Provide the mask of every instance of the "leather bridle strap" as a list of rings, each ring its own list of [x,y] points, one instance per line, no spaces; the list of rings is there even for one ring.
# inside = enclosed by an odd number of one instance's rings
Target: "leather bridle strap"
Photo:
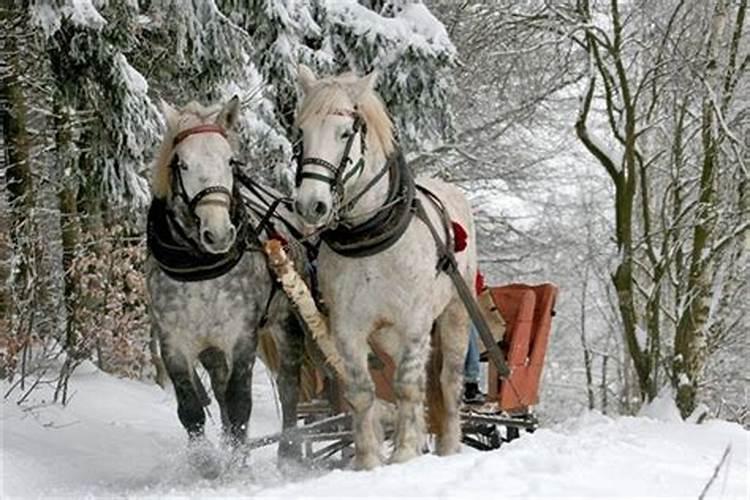
[[[229,208],[230,204],[228,201],[215,199],[207,200],[202,200],[207,196],[213,194],[222,194],[226,195],[228,200],[231,200],[232,194],[225,186],[210,186],[197,193],[190,202],[188,206],[190,213],[194,213],[196,208],[200,203],[209,204],[217,204]]]
[[[301,171],[299,178],[302,179],[308,178],[321,181],[330,185],[330,186],[334,186],[336,182],[337,172],[337,167],[333,164],[321,158],[310,157],[302,159],[299,166],[300,169],[309,164],[323,167],[333,174],[331,177],[313,172],[309,172]]]
[[[189,128],[178,133],[173,140],[172,148],[176,147],[181,142],[189,136],[202,133],[217,133],[221,135],[226,139],[227,135],[226,130],[221,126],[214,124],[204,124]]]
[[[366,129],[360,115],[353,111],[342,110],[338,110],[330,113],[334,115],[352,117],[354,121],[352,128],[352,133],[346,143],[340,162],[338,166],[324,159],[316,157],[310,157],[302,158],[298,167],[300,171],[298,178],[301,180],[307,178],[317,180],[325,183],[332,187],[340,197],[343,193],[343,184],[353,175],[350,173],[345,176],[343,175],[347,165],[352,161],[349,157],[355,137],[359,134],[361,136],[362,150],[362,155],[364,155],[365,149],[365,141],[364,136]],[[316,165],[324,168],[334,176],[332,177],[318,173],[301,171],[305,165]],[[362,158],[352,171],[361,171],[364,167],[364,160]]]

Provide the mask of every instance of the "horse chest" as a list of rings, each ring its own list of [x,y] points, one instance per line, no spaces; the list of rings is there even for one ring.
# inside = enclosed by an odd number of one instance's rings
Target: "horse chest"
[[[409,245],[416,243],[417,252],[405,252],[400,242],[384,252],[371,257],[356,259],[342,257],[326,248],[322,249],[319,259],[319,279],[324,299],[334,314],[340,317],[355,317],[359,323],[375,323],[385,320],[394,324],[414,321],[430,321],[442,310],[449,299],[451,291],[449,279],[435,270],[436,259],[434,244],[422,244],[423,239],[412,239],[409,233],[419,232],[411,229],[404,236],[403,243]]]
[[[192,282],[178,282],[169,278],[158,270],[153,271],[149,277],[152,313],[164,339],[182,346],[185,351],[198,352],[207,347],[213,346],[225,349],[230,348],[240,336],[253,334],[262,314],[261,310],[270,291],[270,280],[261,280],[257,272],[248,272],[248,267],[253,268],[252,261],[242,262],[225,276],[211,280]]]

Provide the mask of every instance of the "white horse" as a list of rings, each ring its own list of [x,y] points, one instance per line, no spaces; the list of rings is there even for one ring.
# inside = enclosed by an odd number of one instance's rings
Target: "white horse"
[[[374,91],[376,73],[360,78],[352,74],[318,79],[307,66],[299,66],[299,82],[304,94],[297,122],[303,133],[303,150],[298,167],[295,206],[308,232],[320,231],[323,242],[318,259],[319,285],[329,313],[330,327],[345,364],[346,399],[352,408],[354,417],[355,467],[369,469],[381,464],[380,442],[382,434],[373,416],[374,386],[367,369],[371,342],[390,356],[396,365],[393,387],[398,406],[394,448],[390,462],[403,462],[421,454],[425,445],[424,412],[426,368],[433,334],[428,406],[432,430],[437,433],[437,452],[442,455],[459,452],[461,435],[459,410],[464,361],[468,341],[469,317],[449,276],[438,270],[439,248],[426,222],[413,214],[420,203],[442,242],[451,247],[455,237],[467,241],[467,247],[455,254],[459,271],[472,290],[476,267],[473,220],[467,199],[458,189],[437,179],[419,179],[417,183],[430,191],[415,190],[413,180],[394,139],[392,122],[380,98]],[[449,221],[458,222],[465,231],[465,235],[453,235]],[[442,203],[448,218],[448,222],[436,207]]]

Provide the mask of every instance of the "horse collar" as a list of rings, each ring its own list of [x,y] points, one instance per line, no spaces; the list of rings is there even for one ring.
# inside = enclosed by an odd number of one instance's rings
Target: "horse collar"
[[[231,271],[241,259],[247,246],[247,241],[251,234],[252,228],[247,224],[242,203],[238,203],[232,214],[232,219],[238,229],[235,243],[230,250],[222,254],[213,254],[203,251],[185,232],[167,206],[166,199],[154,198],[148,211],[147,244],[149,251],[162,271],[174,280],[185,282],[201,281],[217,278]]]
[[[415,182],[401,151],[397,150],[388,158],[386,167],[388,172],[389,188],[387,198],[383,204],[383,208],[366,221],[354,227],[340,226],[323,232],[320,237],[333,251],[341,255],[354,258],[370,256],[388,249],[398,241],[407,229],[414,213],[415,187]]]

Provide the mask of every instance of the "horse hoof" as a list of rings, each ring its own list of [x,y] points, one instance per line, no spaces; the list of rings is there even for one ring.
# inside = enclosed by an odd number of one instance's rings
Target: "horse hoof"
[[[401,448],[395,450],[391,457],[389,462],[392,464],[404,463],[415,458],[420,455],[416,450],[405,448]]]
[[[199,442],[194,442],[190,444],[188,455],[189,464],[205,479],[212,480],[218,478],[222,471],[222,464],[220,456],[214,446],[206,440],[202,440]]]
[[[455,443],[438,443],[436,452],[440,456],[447,456],[456,454],[460,452],[460,441]]]
[[[355,470],[371,470],[383,464],[382,463],[379,457],[375,454],[367,454],[365,455],[357,455],[354,460],[354,464],[353,465]]]

